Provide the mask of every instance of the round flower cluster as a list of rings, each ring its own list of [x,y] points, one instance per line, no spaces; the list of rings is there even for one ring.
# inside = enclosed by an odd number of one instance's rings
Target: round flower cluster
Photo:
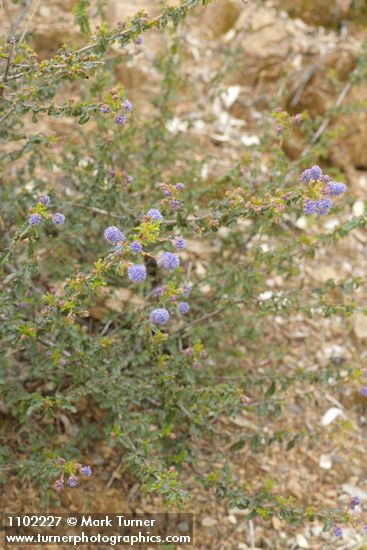
[[[62,225],[65,221],[65,217],[63,214],[59,213],[54,213],[52,217],[53,223],[56,225]]]
[[[178,306],[178,309],[181,314],[185,314],[189,312],[190,308],[189,304],[186,302],[180,302]]]
[[[330,198],[323,199],[315,200],[306,199],[304,202],[304,213],[307,215],[317,214],[318,215],[326,215],[329,211],[333,204]]]
[[[307,170],[303,171],[300,177],[300,180],[304,183],[308,184],[312,181],[320,181],[323,176],[323,174],[322,170],[318,165],[314,165],[309,169],[305,169]]]
[[[179,267],[180,263],[180,259],[176,254],[169,252],[163,252],[159,259],[158,260],[158,265],[162,265],[166,270],[173,270]]]
[[[159,325],[163,325],[167,323],[170,317],[168,310],[165,308],[157,308],[152,311],[150,315],[150,320],[154,323]]]
[[[35,212],[29,216],[28,220],[29,226],[39,225],[43,220],[42,216],[39,212]],[[43,206],[37,206],[43,214],[46,210],[41,207],[49,207],[51,203],[51,198],[47,195],[42,195],[39,199],[38,203]],[[57,212],[52,214],[48,217],[56,225],[62,225],[65,221],[65,216],[61,213]]]
[[[331,181],[330,176],[324,175],[322,170],[319,166],[315,165],[310,168],[303,171],[300,177],[300,181],[307,185],[312,191],[313,195],[318,195],[317,198],[313,198],[305,197],[303,209],[306,215],[317,215],[322,216],[328,214],[333,204],[331,197],[341,196],[347,189],[345,183]]]
[[[121,230],[115,226],[109,226],[104,232],[104,237],[106,241],[116,244],[116,243],[125,241],[125,237]]]
[[[44,195],[40,197],[39,202],[45,206],[48,207],[50,205],[51,201],[49,196],[48,195]]]
[[[162,222],[164,218],[158,209],[152,208],[154,209],[150,209],[146,215],[147,218],[154,222],[159,221],[157,222]]]
[[[142,252],[143,248],[142,244],[139,241],[135,240],[130,245],[130,251],[134,253],[134,254],[138,254]]]
[[[145,280],[147,275],[147,271],[145,265],[142,265],[134,264],[128,267],[128,276],[129,280],[135,283],[139,283]]]
[[[29,225],[31,225],[31,226],[40,224],[42,221],[42,217],[40,214],[36,213],[31,215],[30,214],[29,221]]]
[[[115,117],[115,122],[116,124],[124,126],[125,125],[127,121],[127,116],[126,118],[125,114],[120,114]]]
[[[173,246],[178,250],[182,250],[186,248],[186,241],[181,237],[175,237],[175,239],[173,241]]]

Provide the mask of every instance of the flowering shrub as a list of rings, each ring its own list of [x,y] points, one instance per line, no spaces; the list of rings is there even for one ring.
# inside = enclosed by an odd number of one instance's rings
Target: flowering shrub
[[[111,29],[103,24],[79,50],[65,45],[50,59],[40,60],[26,41],[3,41],[2,57],[8,61],[2,78],[2,98],[3,182],[1,191],[3,236],[0,334],[5,352],[1,359],[2,412],[5,416],[3,435],[9,442],[0,459],[50,499],[95,472],[91,450],[103,440],[121,457],[121,470],[139,479],[145,491],[161,493],[169,504],[183,504],[189,496],[184,473],[194,471],[203,488],[265,520],[277,515],[294,524],[319,518],[338,537],[343,534],[339,523],[351,520],[345,510],[326,511],[307,508],[279,495],[271,482],[259,488],[237,481],[235,454],[247,446],[254,454],[276,443],[286,452],[312,435],[306,431],[276,430],[274,421],[287,418],[286,403],[294,386],[326,383],[332,374],[336,385],[342,380],[338,364],[317,372],[289,371],[282,367],[283,350],[272,348],[270,329],[276,317],[289,318],[293,313],[316,319],[335,315],[348,316],[359,308],[349,297],[360,281],[329,281],[311,289],[296,286],[297,261],[314,255],[319,245],[330,246],[367,222],[364,215],[352,218],[348,206],[347,188],[337,170],[331,167],[329,177],[317,163],[322,155],[322,142],[290,165],[282,151],[282,143],[297,125],[308,140],[314,124],[306,115],[274,110],[276,125],[265,128],[262,144],[237,160],[230,170],[206,181],[202,170],[205,158],[182,164],[196,146],[185,136],[173,136],[166,127],[175,110],[174,94],[181,69],[176,35],[158,65],[163,74],[161,90],[153,102],[157,110],[144,120],[115,75],[111,45],[144,47],[143,34],[150,30],[175,29],[199,0],[188,0],[179,7],[164,9],[159,17],[150,18],[144,11]],[[62,142],[36,125],[50,117],[76,119]],[[267,432],[222,427],[222,419],[236,419],[244,411],[269,428]],[[130,299],[107,308],[106,299],[124,288]],[[333,209],[341,219],[331,230],[326,230],[321,219]],[[266,283],[272,274],[288,282],[271,292]],[[195,248],[201,246],[206,267],[195,268]],[[306,214],[307,233],[299,235],[296,223]],[[270,368],[257,370],[257,362],[265,358]],[[78,99],[66,98],[76,91],[69,83],[78,84]],[[268,159],[267,170],[260,170],[261,155]],[[79,20],[85,21],[84,7],[79,3]],[[10,443],[16,431],[18,446]],[[352,367],[347,376],[357,377]],[[248,360],[254,368],[243,368]],[[350,511],[359,504],[355,498]]]

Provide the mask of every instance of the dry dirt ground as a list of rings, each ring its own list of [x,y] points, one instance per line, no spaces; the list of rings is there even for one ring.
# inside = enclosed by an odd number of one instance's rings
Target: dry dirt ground
[[[344,82],[355,64],[355,56],[364,38],[364,22],[355,15],[356,4],[350,0],[310,0],[306,2],[219,0],[205,10],[200,10],[184,25],[192,56],[184,64],[200,94],[204,92],[212,74],[218,70],[218,52],[231,50],[236,59],[235,69],[224,66],[226,75],[221,86],[225,93],[211,102],[204,102],[200,110],[189,102],[183,102],[176,119],[172,121],[172,132],[186,131],[185,118],[188,114],[194,122],[191,130],[215,156],[207,172],[227,169],[243,150],[257,140],[262,112],[277,95],[293,113],[308,109],[315,116],[336,101],[337,95],[326,83],[325,77],[332,68]],[[336,392],[330,379],[330,391],[312,389],[312,403],[299,387],[290,399],[288,425],[318,432],[318,436],[285,454],[279,453],[276,444],[255,457],[246,449],[239,451],[236,458],[239,478],[261,483],[265,477],[276,478],[277,486],[286,495],[294,495],[303,504],[334,507],[346,504],[351,495],[358,495],[367,511],[367,479],[365,462],[367,405],[355,389],[347,385]],[[342,541],[322,532],[319,524],[292,529],[276,518],[270,523],[247,520],[246,513],[217,504],[214,498],[200,492],[192,478],[192,491],[187,510],[195,513],[197,522],[195,548],[202,550],[297,549],[367,548],[367,543],[360,530],[348,528]],[[297,316],[285,322],[282,318],[275,318],[273,339],[286,342],[289,350],[285,359],[289,368],[322,369],[332,360],[358,366],[364,371],[366,363],[367,317],[356,315],[347,320],[337,317],[316,322]],[[126,512],[131,511],[157,512],[164,509],[163,502],[155,497],[141,495],[137,484],[124,473],[117,473],[120,458],[114,450],[100,445],[90,457],[96,475],[76,491],[65,491],[60,511]],[[367,235],[360,229],[336,246],[320,250],[314,260],[299,260],[299,279],[314,283],[358,275],[364,277],[366,270]],[[363,113],[352,119],[349,132],[330,150],[328,161],[343,169],[350,191],[350,212],[363,213],[367,183],[367,114]],[[62,43],[79,39],[76,30],[70,23],[67,0],[40,0],[29,27],[37,28],[35,47],[45,56]],[[155,34],[146,38],[144,49],[121,69],[121,81],[127,86],[137,108],[148,110],[147,96],[157,89],[158,74],[150,68],[153,55],[162,45],[162,37]],[[1,498],[4,509],[32,511],[37,497],[33,489],[10,480],[6,492]],[[120,20],[144,7],[152,14],[159,11],[161,2],[113,0],[108,8],[112,21]],[[293,159],[300,153],[303,145],[295,140],[287,145],[287,152]],[[235,421],[251,430],[251,416],[245,412]],[[367,87],[363,85],[350,93],[357,98],[366,99]],[[293,74],[284,91],[282,75],[286,68]],[[322,222],[329,229],[339,221],[332,217]],[[358,13],[366,16],[367,8],[364,2],[359,2]],[[274,289],[280,281],[268,280],[269,289]],[[5,19],[15,17],[8,4]],[[359,296],[360,304],[366,305],[362,291]],[[299,230],[306,230],[300,219]]]

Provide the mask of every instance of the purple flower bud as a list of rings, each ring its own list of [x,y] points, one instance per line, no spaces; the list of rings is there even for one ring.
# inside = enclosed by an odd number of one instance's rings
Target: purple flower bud
[[[158,287],[154,290],[154,294],[156,297],[160,297],[163,293],[163,289],[162,287]]]
[[[367,386],[364,386],[360,391],[360,395],[364,397],[367,397]]]
[[[182,288],[182,294],[183,296],[188,297],[190,294],[192,290],[192,286],[187,284],[184,284]]]
[[[90,477],[92,475],[92,471],[90,467],[91,466],[83,466],[80,470],[81,474],[82,474],[87,477]]]
[[[163,308],[159,308],[152,311],[150,316],[150,320],[154,323],[161,325],[163,325],[167,323],[169,319],[169,313],[167,309]]]
[[[110,111],[110,107],[108,105],[104,104],[100,107],[100,111],[105,114],[109,113]]]
[[[341,528],[336,526],[334,526],[333,529],[334,535],[338,538],[342,538],[343,534],[343,532]]]
[[[181,205],[181,201],[177,199],[172,199],[169,203],[170,209],[174,211],[178,211],[179,210]]]
[[[56,491],[59,492],[63,490],[64,488],[64,483],[62,479],[57,479],[59,480],[56,480],[53,486]]]
[[[126,99],[124,103],[125,110],[128,112],[131,112],[133,107],[131,102],[127,99]]]
[[[176,249],[181,250],[185,249],[186,247],[186,241],[181,237],[176,237],[173,242],[173,245]]]
[[[50,205],[51,201],[49,196],[48,195],[44,195],[40,197],[39,202],[45,206],[48,207]]]
[[[114,248],[114,251],[115,255],[119,256],[123,254],[124,250],[124,248],[121,244],[117,244]]]
[[[140,45],[143,43],[143,36],[139,35],[141,36],[138,36],[137,40],[137,44]]]
[[[180,182],[176,184],[175,187],[178,190],[183,190],[185,187],[186,186],[182,183]]]
[[[120,114],[115,117],[115,122],[116,124],[124,126],[126,124],[127,120],[126,116],[124,114]]]
[[[75,476],[74,475],[70,475],[70,477],[68,479],[68,485],[71,487],[75,487],[77,486],[78,478]]]

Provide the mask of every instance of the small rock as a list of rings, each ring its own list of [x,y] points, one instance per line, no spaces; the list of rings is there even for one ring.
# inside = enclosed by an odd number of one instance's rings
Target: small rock
[[[352,329],[354,334],[358,340],[363,340],[367,338],[367,315],[366,317],[363,313],[357,312],[351,316]]]
[[[306,549],[310,548],[310,546],[308,542],[305,537],[301,534],[298,534],[296,537],[296,543],[299,548]]]
[[[320,456],[319,463],[320,468],[327,470],[331,469],[333,463],[330,455],[328,454],[323,454]]]
[[[336,407],[331,407],[325,412],[320,421],[320,425],[324,427],[328,426],[330,424],[339,416],[344,416],[343,412],[340,408]]]
[[[202,526],[207,527],[212,527],[217,524],[217,520],[214,518],[207,516],[205,516],[201,521]]]
[[[227,519],[228,519],[229,523],[234,524],[234,525],[237,524],[237,519],[235,515],[231,514],[230,514]]]

